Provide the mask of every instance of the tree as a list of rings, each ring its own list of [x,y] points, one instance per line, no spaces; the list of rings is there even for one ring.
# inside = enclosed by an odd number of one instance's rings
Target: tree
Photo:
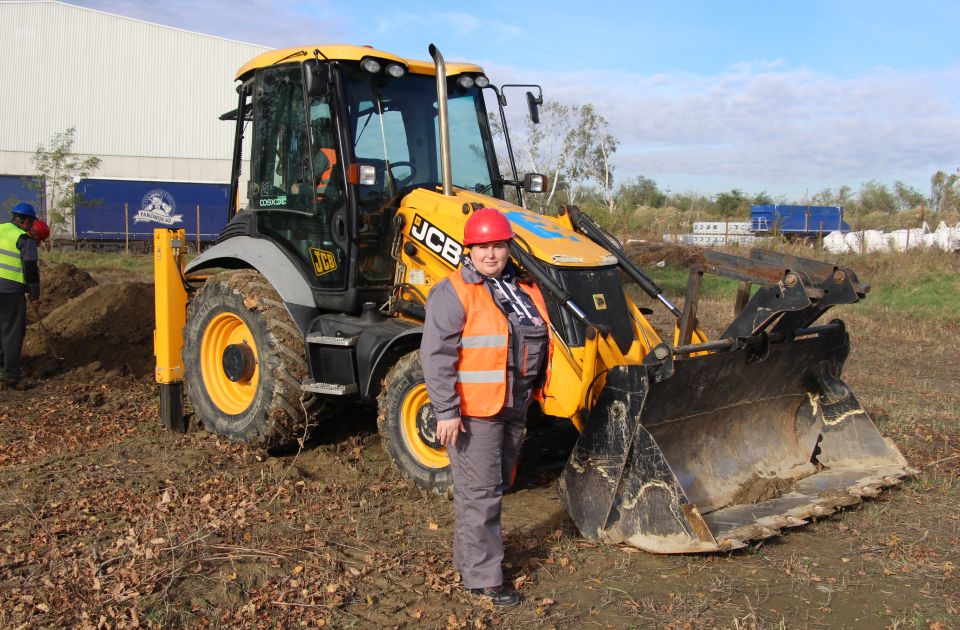
[[[834,203],[829,205],[843,207],[851,203],[853,195],[852,189],[848,185],[843,185],[838,189],[834,199]]]
[[[751,205],[774,205],[775,203],[774,199],[765,191],[762,191],[756,194],[755,194],[751,201]]]
[[[655,181],[642,175],[620,185],[617,192],[618,204],[624,208],[631,210],[641,206],[662,207],[666,199],[666,195],[660,191]]]
[[[94,156],[82,157],[73,153],[73,146],[75,138],[75,127],[71,127],[66,130],[54,134],[47,147],[40,143],[31,159],[38,173],[46,183],[47,193],[48,221],[52,228],[62,226],[72,218],[80,198],[75,192],[73,184],[77,179],[86,177],[100,166],[101,158]]]
[[[814,205],[819,205],[830,206],[834,205],[834,201],[835,195],[833,190],[829,187],[825,187],[811,197],[811,203]]]
[[[931,184],[930,205],[933,210],[937,212],[942,212],[957,208],[958,194],[957,188],[958,176],[955,174],[948,175],[943,171],[937,171],[931,178]]]
[[[897,206],[896,198],[885,185],[874,180],[862,184],[859,196],[860,214],[881,213],[893,214]]]
[[[561,182],[572,192],[573,188],[569,177],[574,151],[576,118],[574,108],[556,101],[546,100],[540,110],[540,122],[535,124],[529,117],[526,122],[526,133],[519,143],[522,157],[533,171],[548,176],[548,190],[542,195],[530,196],[530,202],[538,211],[543,212],[550,208],[554,198],[560,188]]]
[[[720,214],[725,217],[734,217],[749,203],[743,191],[738,189],[734,189],[729,192],[719,193],[715,198],[714,202]]]
[[[843,185],[835,191],[828,187],[824,188],[820,191],[812,196],[811,201],[813,205],[835,206],[842,207],[851,202],[852,191],[849,186]]]
[[[573,181],[586,180],[592,182],[605,202],[608,212],[613,213],[616,207],[617,197],[614,187],[612,157],[619,143],[608,131],[608,123],[604,117],[596,112],[591,104],[573,107],[578,119],[573,134],[575,151],[570,176]]]
[[[925,200],[922,194],[914,188],[898,180],[894,182],[894,193],[896,201],[897,210],[900,211],[908,210],[919,207]]]
[[[539,125],[527,119],[524,136],[516,141],[519,158],[531,170],[548,176],[548,190],[544,195],[530,196],[530,204],[541,213],[552,208],[558,194],[566,194],[566,203],[574,204],[584,191],[583,183],[597,187],[608,209],[615,205],[611,159],[619,142],[607,130],[607,121],[595,111],[592,105],[569,105],[547,100],[541,108]]]

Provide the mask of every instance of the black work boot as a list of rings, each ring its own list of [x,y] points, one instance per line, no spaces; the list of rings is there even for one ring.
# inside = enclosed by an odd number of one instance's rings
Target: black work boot
[[[481,596],[490,599],[492,603],[495,607],[508,608],[518,605],[520,602],[520,596],[518,592],[511,588],[500,585],[491,587],[469,589],[472,594]]]

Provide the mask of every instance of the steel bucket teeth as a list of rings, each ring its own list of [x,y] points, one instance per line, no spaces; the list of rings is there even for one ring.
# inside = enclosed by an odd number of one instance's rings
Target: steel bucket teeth
[[[585,538],[615,543],[624,542],[652,552],[669,553],[712,551],[741,547],[749,540],[776,535],[783,528],[803,525],[808,518],[825,516],[877,494],[914,473],[893,444],[883,438],[848,386],[839,377],[849,344],[843,330],[775,345],[764,359],[755,362],[745,351],[719,353],[675,361],[672,375],[659,381],[655,366],[619,366],[606,373],[606,383],[560,478],[560,497]]]

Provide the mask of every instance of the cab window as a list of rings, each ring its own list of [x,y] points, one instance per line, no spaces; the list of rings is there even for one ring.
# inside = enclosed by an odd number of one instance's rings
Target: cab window
[[[259,74],[254,103],[256,124],[254,130],[252,146],[251,207],[255,210],[282,210],[309,213],[313,212],[313,197],[301,70],[298,64],[264,70]]]

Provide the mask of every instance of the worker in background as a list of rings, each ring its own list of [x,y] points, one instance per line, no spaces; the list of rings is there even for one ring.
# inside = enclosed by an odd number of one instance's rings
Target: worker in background
[[[330,186],[336,164],[336,139],[333,133],[332,119],[327,116],[320,116],[311,122],[313,154],[313,165],[317,199],[323,207],[328,195],[336,192],[336,187],[331,188]],[[333,202],[338,201],[339,195],[334,195]]]
[[[29,294],[29,298],[36,309],[40,304],[40,280],[37,244],[28,232],[37,218],[35,209],[30,203],[20,202],[11,209],[12,221],[0,225],[0,351],[2,362],[0,382],[3,386],[19,389],[23,388],[20,360],[26,327],[26,311],[25,294]]]
[[[511,484],[531,401],[539,397],[548,377],[550,342],[547,310],[539,288],[523,276],[509,257],[509,245],[514,235],[508,219],[495,208],[477,209],[465,224],[463,244],[470,248],[460,267],[434,286],[428,296],[421,348],[421,357],[426,386],[437,420],[437,438],[450,457],[453,477],[455,534],[453,559],[465,589],[490,599],[496,607],[509,607],[519,604],[519,593],[503,583],[502,563],[504,555],[501,528],[502,494]]]

